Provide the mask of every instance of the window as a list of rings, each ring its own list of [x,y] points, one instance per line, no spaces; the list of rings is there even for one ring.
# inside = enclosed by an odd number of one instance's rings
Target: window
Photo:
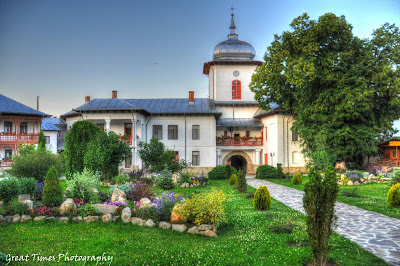
[[[124,128],[124,135],[126,136],[130,139],[131,139],[132,133],[132,123],[125,123],[124,126],[125,130]]]
[[[233,80],[235,81],[232,81],[232,99],[241,99],[241,81],[237,80]]]
[[[46,144],[50,144],[50,136],[45,136]]]
[[[13,132],[12,131],[13,123],[9,121],[5,121],[4,124],[4,132],[9,133]]]
[[[153,125],[153,137],[159,140],[162,140],[163,138],[162,129],[162,125]]]
[[[192,128],[192,140],[199,140],[200,138],[200,126],[198,125],[193,125]]]
[[[6,149],[5,152],[5,158],[3,159],[10,160],[12,157],[12,150],[10,149]]]
[[[227,137],[229,135],[227,133],[229,132],[225,131],[224,132],[224,137]]]
[[[126,154],[125,159],[125,168],[131,169],[130,168],[132,164],[132,156],[129,155],[128,157]]]
[[[28,129],[28,123],[26,122],[21,122],[20,125],[20,133],[27,133]]]
[[[104,123],[97,123],[97,126],[103,130],[104,132]]]
[[[178,138],[178,125],[169,125],[168,128],[168,139],[171,140],[177,140]]]
[[[195,166],[199,166],[200,164],[200,152],[198,151],[193,151],[192,154],[192,165]]]
[[[246,131],[246,137],[250,137],[250,131]]]
[[[299,139],[298,133],[294,131],[292,131],[292,141],[298,141]]]
[[[397,158],[397,154],[396,150],[393,150],[392,153],[392,158]]]

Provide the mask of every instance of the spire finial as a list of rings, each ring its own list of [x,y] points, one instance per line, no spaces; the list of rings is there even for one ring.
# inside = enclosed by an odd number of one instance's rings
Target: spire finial
[[[234,15],[233,10],[236,9],[232,7],[232,8],[229,9],[232,10],[231,17],[230,30],[230,34],[228,35],[228,39],[238,39],[238,35],[235,32],[235,28]]]

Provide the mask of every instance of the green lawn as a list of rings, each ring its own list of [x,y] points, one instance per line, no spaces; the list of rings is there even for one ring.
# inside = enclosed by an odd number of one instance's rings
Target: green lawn
[[[100,255],[104,252],[108,255],[114,256],[113,265],[159,264],[194,265],[258,265],[262,264],[289,265],[304,265],[310,261],[310,249],[306,246],[307,236],[305,229],[305,216],[274,200],[270,211],[256,211],[252,205],[252,199],[247,199],[244,194],[239,194],[224,181],[211,181],[211,185],[205,187],[187,188],[178,188],[174,190],[186,194],[198,191],[209,190],[213,186],[220,188],[230,196],[227,206],[228,222],[217,229],[218,238],[211,238],[155,228],[144,228],[128,224],[117,223],[113,224],[94,223],[90,224],[82,223],[78,224],[70,223],[36,223],[4,224],[0,225],[0,251],[7,254],[20,255],[39,253],[44,256],[56,255],[67,252],[71,255]],[[386,265],[383,261],[342,236],[335,233],[331,237],[330,245],[329,262],[340,265]],[[292,233],[275,233],[271,232],[271,226],[277,227],[287,224],[295,226]]]
[[[337,201],[345,203],[351,205],[356,206],[363,209],[372,211],[386,215],[395,218],[400,219],[400,208],[395,208],[390,206],[387,201],[387,194],[391,184],[375,183],[368,184],[357,186],[339,186],[340,192],[338,196]],[[304,190],[304,185],[308,182],[308,178],[306,175],[303,179],[303,183],[299,185],[292,185],[291,180],[281,179],[267,179],[267,180],[275,183],[280,184],[300,190]],[[341,191],[352,191],[355,187],[356,190],[361,197],[346,197],[341,195]]]

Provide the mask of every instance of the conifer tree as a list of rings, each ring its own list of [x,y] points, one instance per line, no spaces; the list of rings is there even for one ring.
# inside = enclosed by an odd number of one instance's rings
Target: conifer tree
[[[62,203],[63,197],[62,189],[60,184],[58,175],[57,170],[53,165],[47,173],[44,186],[43,191],[42,203],[46,206],[58,206]]]

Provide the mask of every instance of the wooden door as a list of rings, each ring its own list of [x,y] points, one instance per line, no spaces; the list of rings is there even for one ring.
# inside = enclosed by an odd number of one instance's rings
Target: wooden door
[[[265,163],[263,164],[268,165],[268,155],[269,154],[265,153]]]

